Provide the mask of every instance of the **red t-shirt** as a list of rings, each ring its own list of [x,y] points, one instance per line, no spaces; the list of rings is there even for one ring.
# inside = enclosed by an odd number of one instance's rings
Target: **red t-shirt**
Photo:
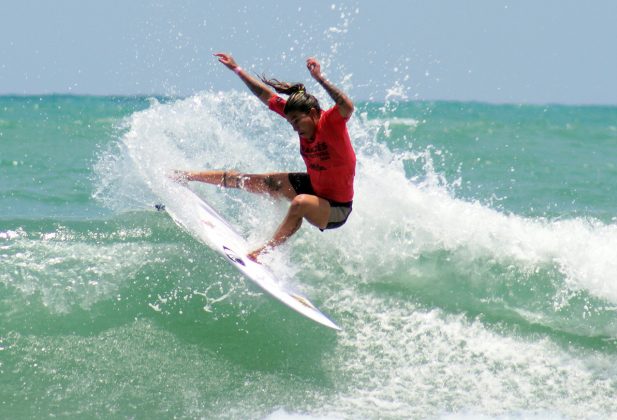
[[[348,119],[341,116],[338,106],[334,104],[332,108],[321,112],[314,139],[308,139],[300,136],[300,150],[313,188],[317,196],[334,201],[343,203],[352,202],[354,193],[353,184],[355,173],[356,158],[346,126]],[[286,100],[274,94],[270,99],[268,104],[270,109],[285,117],[284,110]]]

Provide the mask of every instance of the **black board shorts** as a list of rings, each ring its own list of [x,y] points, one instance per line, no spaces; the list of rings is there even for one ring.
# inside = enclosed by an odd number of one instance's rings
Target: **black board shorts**
[[[344,225],[352,211],[352,207],[353,201],[343,203],[320,197],[328,201],[331,207],[330,215],[326,229],[334,229]],[[317,196],[312,187],[308,173],[289,173],[288,178],[291,185],[297,194],[308,194]]]

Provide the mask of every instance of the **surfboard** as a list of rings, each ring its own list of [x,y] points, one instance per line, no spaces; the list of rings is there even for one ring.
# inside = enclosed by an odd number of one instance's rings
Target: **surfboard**
[[[173,187],[173,194],[167,194],[167,200],[164,206],[157,207],[157,209],[166,211],[174,221],[178,225],[184,229],[191,235],[220,254],[227,261],[261,289],[296,312],[321,325],[336,330],[342,329],[324,314],[305,296],[283,284],[267,266],[253,261],[247,257],[248,249],[248,243],[226,220],[215,211],[213,207],[187,187],[177,184]]]

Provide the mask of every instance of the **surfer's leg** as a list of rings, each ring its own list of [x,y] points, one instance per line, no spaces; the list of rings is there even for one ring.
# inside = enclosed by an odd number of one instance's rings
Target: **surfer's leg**
[[[273,248],[283,243],[299,229],[304,219],[318,228],[323,229],[327,226],[330,213],[330,205],[328,201],[314,195],[306,194],[298,194],[292,201],[286,216],[274,235],[272,239],[263,246],[250,253],[249,258],[256,260],[261,253],[268,248]]]
[[[260,194],[266,194],[278,198],[283,197],[291,200],[297,195],[289,180],[288,173],[245,174],[232,173],[234,174],[230,177],[235,183],[235,188],[240,188],[249,192]]]
[[[227,180],[227,178],[232,176],[232,174],[237,174],[237,172],[221,171],[203,171],[199,172],[195,171],[175,171],[172,178],[176,180],[183,181],[192,181],[203,182],[207,184],[218,185],[222,187],[229,187]]]
[[[223,186],[227,183],[225,182],[228,171],[220,171],[174,171],[170,178],[175,179],[173,180],[180,182],[194,181]]]
[[[217,170],[215,171],[191,172],[180,172],[175,178],[190,181],[197,181],[220,186],[226,188],[237,188],[245,190],[249,192],[261,194],[268,194],[274,197],[284,197],[291,200],[297,195],[289,180],[288,173],[245,174],[234,171],[225,171]]]
[[[299,216],[301,216],[313,225],[323,230],[327,226],[331,210],[331,205],[327,200],[310,194],[300,194],[293,199],[289,209],[288,214]]]

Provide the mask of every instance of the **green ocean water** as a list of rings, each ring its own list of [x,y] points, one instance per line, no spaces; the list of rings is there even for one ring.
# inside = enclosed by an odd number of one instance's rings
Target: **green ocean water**
[[[344,329],[337,334],[302,318],[260,292],[217,255],[177,227],[166,214],[152,210],[163,185],[158,177],[175,168],[233,168],[248,172],[300,170],[302,164],[293,130],[248,94],[203,92],[187,98],[53,96],[0,98],[0,418],[478,418],[612,418],[617,414],[617,107],[426,102],[359,103],[349,128],[358,156],[354,212],[344,228],[323,233],[306,225],[286,244],[267,258],[275,273],[308,296]],[[210,202],[255,246],[269,237],[286,211],[285,203],[202,185],[191,187]]]

